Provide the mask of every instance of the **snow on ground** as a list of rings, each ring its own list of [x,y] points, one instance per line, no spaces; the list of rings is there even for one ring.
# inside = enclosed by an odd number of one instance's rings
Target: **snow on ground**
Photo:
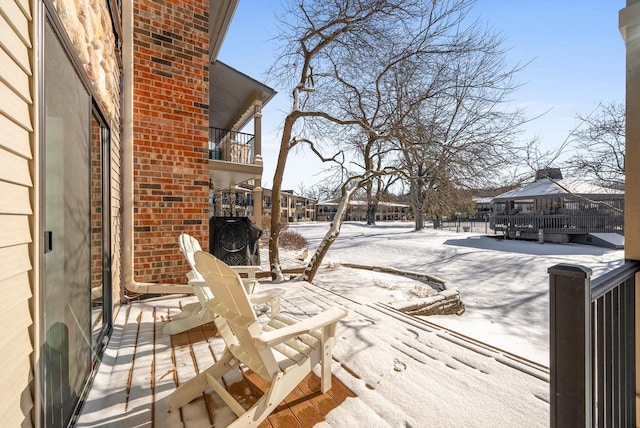
[[[447,288],[458,288],[467,311],[461,316],[452,315],[427,317],[429,321],[531,360],[548,366],[549,354],[549,315],[548,268],[559,263],[581,264],[592,269],[594,277],[623,264],[624,250],[614,250],[575,244],[557,244],[495,239],[481,234],[427,229],[419,232],[414,231],[412,222],[384,222],[372,227],[361,223],[347,222],[342,227],[340,236],[332,246],[314,283],[359,303],[390,303],[428,295],[429,287],[420,282],[389,274],[339,267],[340,263],[352,263],[392,268],[431,275],[445,281]],[[300,233],[308,240],[311,256],[327,231],[328,223],[290,224],[290,229]],[[284,268],[294,263],[294,252],[283,252]]]
[[[285,312],[305,317],[329,306],[341,305],[349,310],[349,316],[339,323],[334,351],[335,362],[331,370],[357,397],[348,399],[330,413],[320,427],[461,427],[546,427],[549,421],[548,382],[530,374],[533,370],[514,361],[505,363],[504,358],[488,350],[451,338],[445,333],[400,316],[401,320],[372,304],[360,304],[346,300],[320,286],[315,286],[300,282],[289,283],[282,304]],[[360,280],[353,277],[356,287]]]

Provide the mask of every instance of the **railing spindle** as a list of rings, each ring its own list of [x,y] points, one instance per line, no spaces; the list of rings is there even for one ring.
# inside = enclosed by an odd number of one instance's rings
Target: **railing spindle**
[[[594,312],[594,318],[593,323],[596,329],[595,335],[594,352],[594,395],[595,399],[593,404],[594,412],[594,420],[599,427],[603,427],[605,422],[604,403],[606,402],[605,389],[603,386],[606,384],[606,372],[605,368],[606,364],[605,343],[605,328],[604,305],[604,298],[600,298],[593,302]]]

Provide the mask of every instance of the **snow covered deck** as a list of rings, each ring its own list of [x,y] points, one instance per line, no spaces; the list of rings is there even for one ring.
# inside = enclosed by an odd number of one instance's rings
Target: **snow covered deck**
[[[339,326],[333,364],[334,383],[331,391],[323,396],[318,392],[317,378],[308,378],[293,396],[263,426],[282,427],[309,426],[332,427],[352,426],[403,427],[433,426],[442,427],[478,426],[509,427],[519,426],[544,427],[549,425],[548,372],[546,368],[378,304],[355,302],[319,286],[299,282],[286,284],[287,292],[282,303],[282,311],[301,318],[335,305],[347,308],[350,314]],[[115,323],[113,335],[78,421],[77,427],[100,426],[221,427],[233,420],[232,413],[212,391],[184,408],[181,412],[167,413],[168,398],[176,386],[210,365],[221,354],[223,346],[212,325],[208,325],[171,338],[162,334],[163,324],[185,304],[195,301],[194,297],[176,296],[135,302],[121,308]],[[253,390],[261,388],[258,377],[238,372],[227,381],[228,389],[245,396],[249,404]]]

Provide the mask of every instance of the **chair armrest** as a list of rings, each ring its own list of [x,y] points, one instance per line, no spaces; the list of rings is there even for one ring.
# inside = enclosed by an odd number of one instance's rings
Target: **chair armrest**
[[[276,298],[280,298],[285,292],[285,290],[280,288],[274,288],[272,289],[248,295],[250,302],[255,305],[256,304],[268,303],[272,301],[272,300]]]
[[[263,347],[272,346],[286,341],[305,333],[337,323],[337,321],[347,316],[348,312],[346,310],[338,308],[330,308],[314,316],[291,325],[271,331],[265,332],[254,338],[256,345]]]
[[[250,266],[230,266],[231,268],[239,274],[245,274],[250,278],[255,278],[255,273],[260,270],[260,266],[254,266],[248,265]]]
[[[283,296],[286,290],[279,288],[274,288],[272,289],[253,294],[249,294],[248,297],[252,304],[257,304],[268,303],[274,299]],[[193,279],[189,281],[189,285],[196,287],[208,287],[206,281],[197,279]]]
[[[201,279],[192,279],[188,281],[188,284],[192,286],[205,287],[207,287],[207,284],[205,280]]]

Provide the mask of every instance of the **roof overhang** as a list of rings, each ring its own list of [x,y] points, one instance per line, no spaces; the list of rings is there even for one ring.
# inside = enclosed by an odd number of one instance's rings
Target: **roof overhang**
[[[216,60],[226,34],[238,4],[238,0],[209,0],[209,45],[210,49],[209,54],[209,63],[216,61]]]
[[[624,191],[609,189],[576,180],[552,180],[544,178],[493,197],[493,203],[504,201],[525,200],[548,198],[564,198],[574,196],[600,200],[624,199]]]
[[[219,61],[210,64],[210,77],[209,122],[211,127],[238,131],[252,119],[255,105],[265,105],[276,95],[276,91],[262,83]]]

